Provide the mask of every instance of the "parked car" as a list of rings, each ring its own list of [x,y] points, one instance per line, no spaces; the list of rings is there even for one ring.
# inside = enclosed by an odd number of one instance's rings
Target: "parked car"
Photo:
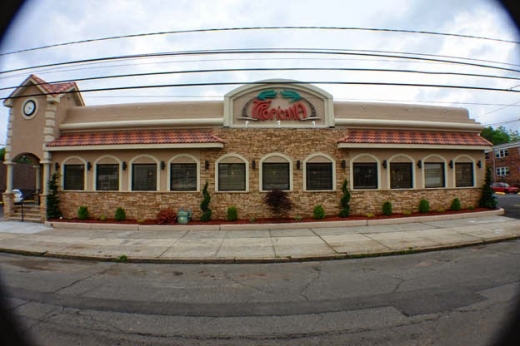
[[[492,183],[491,187],[494,191],[494,192],[513,193],[515,194],[519,192],[519,188],[514,186],[510,186],[509,184],[502,182]]]
[[[14,195],[14,202],[17,203],[21,203],[23,199],[23,193],[18,189],[13,189],[12,191]]]

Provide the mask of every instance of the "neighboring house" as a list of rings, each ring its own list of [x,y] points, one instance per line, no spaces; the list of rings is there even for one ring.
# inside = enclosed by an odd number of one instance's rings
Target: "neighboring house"
[[[520,187],[520,141],[508,143],[494,146],[491,150],[486,150],[486,165],[492,168],[493,176],[493,180],[496,182],[504,182]]]
[[[384,202],[391,201],[395,212],[416,211],[421,199],[428,199],[432,209],[448,208],[454,198],[459,198],[465,207],[478,205],[485,174],[484,152],[491,149],[491,144],[479,135],[484,127],[470,118],[467,109],[401,104],[335,102],[330,94],[315,86],[287,80],[268,80],[242,86],[231,91],[221,101],[144,103],[85,106],[76,83],[48,83],[31,74],[5,101],[4,105],[10,108],[9,129],[6,148],[7,182],[12,178],[14,162],[23,155],[40,164],[35,168],[45,196],[48,181],[54,172],[60,173],[60,206],[65,218],[76,217],[79,206],[87,206],[92,217],[111,216],[118,207],[123,207],[131,219],[152,219],[163,208],[191,208],[195,219],[200,218],[201,189],[208,181],[214,219],[224,219],[229,206],[236,206],[242,219],[269,217],[271,213],[262,201],[266,193],[275,188],[286,190],[296,206],[289,216],[310,217],[316,205],[321,204],[328,215],[338,215],[343,183],[347,179],[351,197],[351,214],[380,213]],[[12,199],[9,182],[3,201]],[[40,210],[44,219],[45,205]],[[6,218],[11,214],[7,206]]]

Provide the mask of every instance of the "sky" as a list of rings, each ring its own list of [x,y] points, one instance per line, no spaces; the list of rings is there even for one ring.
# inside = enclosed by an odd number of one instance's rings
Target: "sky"
[[[5,98],[32,73],[49,82],[128,74],[142,74],[172,71],[177,73],[77,81],[86,105],[174,101],[223,100],[223,95],[240,85],[215,85],[192,87],[168,87],[90,92],[86,90],[113,87],[165,85],[191,83],[241,83],[278,78],[320,83],[315,85],[331,93],[336,101],[355,101],[401,103],[468,108],[471,118],[485,125],[504,126],[510,130],[520,130],[520,92],[520,67],[520,37],[506,13],[498,4],[490,0],[319,0],[268,0],[256,1],[234,0],[149,0],[145,1],[129,0],[28,0],[15,18],[0,48],[0,98]],[[41,65],[92,59],[154,53],[177,53],[163,56],[131,58],[47,67],[37,67]],[[232,49],[292,49],[295,53],[201,54],[200,51],[219,51]],[[345,83],[402,83],[484,87],[511,91],[474,90],[458,88],[356,84],[340,84]],[[190,73],[185,71],[256,68],[296,68],[322,69],[301,71],[241,71]],[[6,143],[8,108],[1,106],[0,111],[0,147]],[[433,72],[437,74],[372,71],[357,71],[336,69],[383,69]],[[432,32],[450,35],[438,35],[375,30],[354,30],[346,28],[381,29]],[[159,33],[163,34],[104,40],[97,39],[118,36]],[[179,33],[179,31],[225,28],[239,29]],[[494,77],[463,76],[445,73],[490,75]],[[23,52],[19,51],[50,45],[58,46]],[[256,27],[271,28],[284,26],[288,29],[244,29]],[[409,58],[391,58],[387,55],[401,55]],[[60,45],[83,40],[92,42]],[[199,54],[178,54],[182,52],[195,52]]]

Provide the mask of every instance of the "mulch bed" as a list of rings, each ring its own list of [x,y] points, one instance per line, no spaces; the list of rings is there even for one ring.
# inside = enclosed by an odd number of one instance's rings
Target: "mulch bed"
[[[209,225],[232,224],[243,224],[288,223],[311,223],[316,222],[339,221],[359,220],[378,219],[411,218],[409,217],[424,216],[443,215],[467,213],[481,212],[491,210],[486,208],[476,208],[474,209],[466,209],[458,211],[454,211],[448,210],[443,212],[433,211],[426,213],[414,213],[410,214],[394,213],[388,216],[381,214],[374,215],[373,217],[368,217],[365,215],[353,215],[346,218],[341,218],[337,216],[332,217],[328,217],[318,220],[311,218],[304,218],[300,220],[297,220],[293,218],[260,218],[253,221],[247,219],[243,219],[235,221],[230,221],[218,219],[205,222],[193,220],[188,223],[191,225]],[[114,219],[107,219],[103,221],[96,219],[81,220],[77,218],[72,218],[70,219],[51,219],[50,222],[62,222],[85,223],[121,224],[131,224],[154,225],[158,225],[157,220],[146,220],[138,222],[136,219],[128,219],[124,221],[117,221]]]

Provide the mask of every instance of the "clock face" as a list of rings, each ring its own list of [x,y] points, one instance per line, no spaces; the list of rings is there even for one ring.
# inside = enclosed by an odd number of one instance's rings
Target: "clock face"
[[[25,116],[31,116],[35,113],[36,109],[36,105],[35,101],[31,100],[29,100],[25,102],[23,106],[23,112]]]

